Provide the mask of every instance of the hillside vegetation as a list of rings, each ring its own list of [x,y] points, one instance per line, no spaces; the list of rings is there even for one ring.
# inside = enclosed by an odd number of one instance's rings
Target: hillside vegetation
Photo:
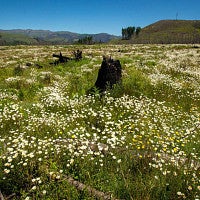
[[[19,44],[26,45],[49,44],[47,45],[54,44],[72,44],[78,41],[78,40],[88,36],[92,36],[93,42],[97,42],[97,43],[101,42],[103,43],[111,41],[109,40],[120,38],[117,36],[111,35],[106,33],[92,34],[82,34],[74,33],[67,31],[59,31],[55,32],[47,30],[33,30],[29,29],[25,30],[17,29],[13,29],[15,30],[0,30],[0,45],[15,45]]]
[[[29,29],[25,30],[18,29],[12,30],[0,30],[0,45],[15,45],[19,44],[32,45],[44,44],[48,45],[63,44],[73,44],[82,39],[86,37],[92,37],[94,43],[107,43],[107,42],[123,44],[123,43],[130,44],[128,43],[151,44],[200,44],[200,20],[162,20],[147,26],[139,30],[139,34],[137,34],[137,30],[133,37],[130,39],[121,40],[120,36],[111,35],[106,33],[92,34],[82,34],[74,33],[67,31],[57,31],[55,32],[47,30],[33,30]],[[122,33],[123,38],[124,37]]]
[[[0,193],[0,198],[18,200],[92,200],[96,199],[153,200],[169,200],[185,199],[190,200],[199,199],[200,195],[200,76],[200,50],[192,45],[87,45],[21,46],[6,46],[0,47]],[[116,59],[120,60],[122,67],[122,83],[117,85],[112,89],[101,95],[96,90],[91,95],[87,92],[95,83],[102,60],[102,55],[111,55]],[[70,56],[72,51],[78,49],[83,50],[83,59],[79,61],[71,60],[64,64],[52,65],[52,54],[62,52],[63,56]]]
[[[31,38],[28,36],[21,34],[9,33],[5,33],[0,31],[0,45],[21,45],[19,44],[24,45],[29,45],[38,44],[37,40],[33,38]]]
[[[145,43],[160,44],[167,44],[178,43],[182,44],[187,43],[193,44],[194,43],[200,43],[200,20],[162,20],[157,22],[143,28],[140,33],[138,37],[136,36],[135,36],[128,42],[133,43],[142,43],[147,44]]]

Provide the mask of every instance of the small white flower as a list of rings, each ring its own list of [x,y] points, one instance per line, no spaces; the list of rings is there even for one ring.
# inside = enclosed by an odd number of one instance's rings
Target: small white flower
[[[177,195],[182,195],[182,193],[181,192],[177,192]]]
[[[18,155],[18,153],[15,153],[13,157],[14,158],[16,158]]]
[[[32,190],[36,190],[36,188],[38,187],[34,186],[30,189]]]
[[[41,149],[39,152],[38,150],[38,154],[42,154],[42,153]]]
[[[43,158],[38,158],[38,162],[39,160],[41,163],[42,159]]]
[[[111,157],[115,160],[116,160],[116,156]]]
[[[5,163],[4,166],[10,166],[12,164],[10,163]]]
[[[10,171],[9,169],[4,169],[4,171],[7,175]]]
[[[192,186],[188,186],[188,190],[192,190]]]
[[[45,195],[47,192],[48,191],[44,190],[41,192]]]
[[[36,180],[34,177],[32,180],[33,184]]]
[[[57,174],[56,179],[60,179],[60,175],[58,175]]]
[[[74,161],[74,159],[71,159],[70,162],[71,165]]]

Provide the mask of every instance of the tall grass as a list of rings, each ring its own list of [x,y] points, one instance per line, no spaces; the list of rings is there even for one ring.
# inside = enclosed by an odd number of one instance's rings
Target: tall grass
[[[86,189],[78,189],[70,182],[69,178],[109,195],[114,199],[198,199],[200,195],[199,169],[200,165],[199,130],[199,107],[199,68],[198,64],[199,53],[188,46],[146,46],[139,45],[133,46],[97,45],[99,46],[82,46],[84,57],[80,62],[70,61],[66,64],[54,66],[48,64],[52,53],[62,50],[68,53],[77,46],[22,47],[11,49],[11,47],[4,49],[15,55],[16,60],[7,54],[6,58],[0,55],[4,62],[0,64],[5,66],[1,68],[0,87],[0,189],[5,198],[12,194],[14,199],[97,199]],[[97,92],[92,95],[86,95],[87,91],[94,85],[101,62],[101,54],[111,54],[122,62],[123,74],[122,84],[117,85],[103,96]],[[40,69],[33,66],[21,69],[13,65],[19,58],[21,68],[28,62],[40,62],[44,67]],[[195,55],[185,60],[187,68],[180,67],[186,56],[192,53]],[[177,58],[173,57],[172,50],[177,52]],[[180,52],[184,57],[178,56]],[[38,51],[44,53],[38,55]]]

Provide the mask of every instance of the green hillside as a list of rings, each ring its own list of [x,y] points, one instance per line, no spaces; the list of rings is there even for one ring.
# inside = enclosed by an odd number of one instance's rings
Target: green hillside
[[[92,34],[82,34],[74,33],[67,31],[59,31],[55,32],[47,30],[37,30],[25,29],[27,30],[19,29],[16,29],[12,30],[0,30],[0,45],[8,45],[27,44],[25,45],[34,44],[72,44],[80,39],[81,39],[87,36],[92,36],[94,42],[101,42],[105,43],[111,41],[109,40],[120,38],[119,36],[111,35],[106,33]]]
[[[0,32],[0,45],[16,45],[20,44],[25,45],[29,45],[38,44],[37,40],[28,36],[20,34],[8,33]]]
[[[134,36],[131,40],[130,42],[133,43],[155,43],[153,44],[162,43],[200,43],[200,20],[162,20],[157,22],[143,28],[140,33],[138,37]]]

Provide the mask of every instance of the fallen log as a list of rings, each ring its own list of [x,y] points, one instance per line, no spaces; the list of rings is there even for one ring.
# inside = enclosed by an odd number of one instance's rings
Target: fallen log
[[[0,190],[0,200],[4,200],[3,194],[2,194]]]
[[[55,54],[51,55],[54,57],[58,58],[59,59],[55,61],[54,64],[65,63],[69,61],[70,60],[72,59],[70,58],[65,56],[64,57],[60,51],[60,54],[59,55]]]
[[[17,193],[10,194],[12,195],[6,196],[5,199],[3,195],[0,190],[0,200],[8,200],[13,198],[16,194]]]
[[[82,191],[86,191],[89,195],[94,197],[98,199],[107,200],[118,200],[120,199],[116,199],[110,194],[99,191],[95,189],[90,186],[88,186],[80,182],[75,180],[71,177],[69,177],[65,176],[65,178],[69,184],[73,185],[77,190]]]
[[[69,61],[70,60],[74,60],[78,61],[82,59],[82,51],[78,50],[77,51],[73,51],[74,58],[70,58],[70,57],[63,56],[61,52],[60,53],[59,55],[55,54],[51,55],[54,57],[59,59],[54,62],[49,64],[53,64],[57,65],[61,63],[65,63]]]
[[[121,147],[114,148],[118,153],[123,154],[126,152],[130,153],[133,156],[137,158],[141,156],[143,157],[141,158],[146,158],[150,159],[154,158],[158,159],[162,159],[169,163],[170,162],[173,166],[177,165],[177,164],[182,166],[191,164],[193,167],[200,170],[200,162],[196,160],[190,158],[186,156],[178,157],[165,153],[159,153],[152,151],[143,151],[141,152],[137,150],[129,149]],[[90,150],[94,152],[100,152],[105,155],[111,153],[113,149],[108,145],[104,143],[98,143],[93,141],[89,141],[86,151],[88,151]],[[67,145],[69,144],[69,140],[67,139],[60,139],[56,141],[55,140],[55,144],[63,145]],[[82,144],[79,142],[77,142],[77,148]]]

